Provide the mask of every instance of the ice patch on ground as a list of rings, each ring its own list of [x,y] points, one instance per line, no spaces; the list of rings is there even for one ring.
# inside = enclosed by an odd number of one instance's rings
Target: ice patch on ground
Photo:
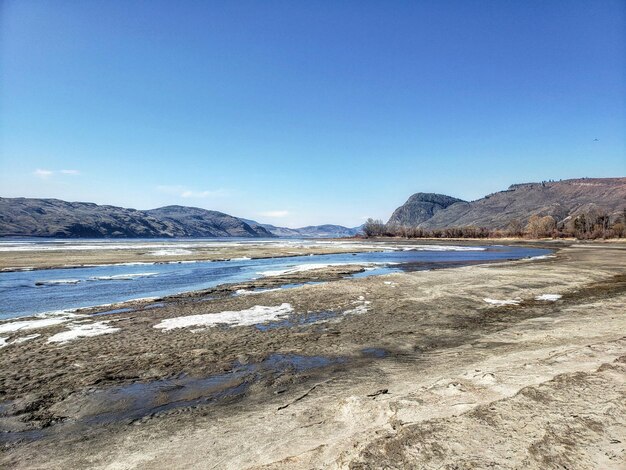
[[[245,256],[241,256],[243,257],[232,258],[228,261],[244,261],[251,260],[252,258]]]
[[[340,265],[345,263],[312,263],[310,264],[305,264],[299,265],[289,268],[278,270],[274,270],[258,272],[257,274],[267,277],[284,275],[285,274],[289,274],[318,269],[326,268],[327,267]]]
[[[225,311],[217,313],[186,316],[177,317],[163,320],[158,324],[153,327],[164,331],[180,328],[193,327],[210,327],[223,324],[231,326],[248,326],[276,320],[287,316],[294,311],[290,303],[284,303],[278,306],[255,306],[249,309],[237,311]]]
[[[439,252],[454,251],[458,252],[473,251],[484,251],[487,249],[483,247],[462,246],[448,245],[397,245],[397,248],[403,251],[435,251]]]
[[[79,279],[59,279],[55,280],[44,280],[36,281],[35,285],[68,285],[77,284],[82,281]]]
[[[287,268],[278,270],[264,271],[256,273],[265,277],[279,276],[287,274],[291,274],[306,271],[325,268],[333,266],[359,265],[365,267],[365,269],[375,269],[370,266],[381,265],[388,265],[399,264],[392,262],[338,262],[334,263],[312,263],[302,264]]]
[[[154,265],[158,263],[153,261],[151,262],[126,262],[114,263],[92,264],[66,264],[61,267],[65,268],[79,268],[102,267],[123,266],[127,266]]]
[[[160,273],[154,272],[148,272],[146,273],[136,273],[122,274],[106,276],[101,276],[91,277],[88,279],[94,281],[98,280],[102,281],[103,280],[132,280],[136,278],[147,277],[158,275]]]
[[[236,295],[247,296],[260,294],[268,292],[278,291],[283,290],[280,288],[273,288],[269,289],[249,290],[244,289],[240,289],[235,292]]]
[[[7,346],[8,344],[7,342],[8,338],[2,337],[0,337],[0,348]]]
[[[487,298],[482,299],[487,303],[493,305],[501,306],[512,305],[519,305],[521,302],[521,300],[514,299],[504,300],[495,299]]]
[[[111,327],[108,320],[99,322],[76,324],[76,323],[68,325],[69,330],[58,333],[48,338],[48,343],[52,343],[56,342],[61,343],[67,342],[82,337],[90,337],[114,333],[120,330],[120,328]]]
[[[158,256],[166,256],[185,255],[190,254],[193,252],[190,250],[180,248],[176,248],[178,249],[163,249],[147,253],[146,252],[147,255]]]
[[[540,260],[554,258],[557,256],[555,255],[538,255],[540,256],[536,256],[528,258],[526,259],[530,260]]]
[[[408,244],[386,244],[388,243],[372,244],[353,242],[329,241],[316,241],[316,245],[322,245],[331,246],[344,249],[364,249],[390,251],[486,251],[485,247],[447,245]]]
[[[537,297],[536,295],[535,300],[540,301],[551,301],[553,302],[559,300],[563,296],[559,294],[543,294],[538,296]]]

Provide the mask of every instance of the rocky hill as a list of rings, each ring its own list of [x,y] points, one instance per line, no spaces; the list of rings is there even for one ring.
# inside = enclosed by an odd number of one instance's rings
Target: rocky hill
[[[179,225],[186,234],[182,236],[195,237],[201,237],[212,236],[219,237],[223,236],[248,237],[273,237],[271,233],[262,227],[252,227],[248,224],[240,219],[220,212],[207,210],[193,207],[179,206],[167,206],[161,208],[145,211],[148,215],[163,221],[175,223]],[[202,235],[210,233],[214,235]]]
[[[475,201],[467,202],[441,195],[417,193],[394,212],[389,222],[400,225],[421,227],[427,229],[434,229],[450,227],[477,226],[494,229],[505,228],[513,219],[525,224],[531,215],[552,216],[561,223],[570,217],[593,210],[604,211],[616,217],[626,208],[626,178],[583,178],[550,182],[517,184],[510,186],[507,190],[491,194]],[[456,201],[447,205],[452,200]]]
[[[438,212],[458,202],[466,202],[459,199],[445,195],[430,193],[416,193],[409,198],[405,204],[397,208],[392,215],[388,223],[406,226],[418,226],[430,219]]]
[[[73,238],[87,237],[93,238],[116,237],[120,238],[197,237],[272,237],[272,234],[262,227],[252,227],[238,218],[219,212],[197,208],[178,206],[170,206],[146,211],[82,202],[67,202],[55,199],[0,198],[0,236],[56,237]]]

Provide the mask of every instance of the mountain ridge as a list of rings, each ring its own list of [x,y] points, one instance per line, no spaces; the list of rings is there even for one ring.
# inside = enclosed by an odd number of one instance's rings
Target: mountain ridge
[[[46,237],[69,238],[157,238],[194,237],[275,237],[261,226],[255,228],[235,217],[221,212],[186,206],[169,206],[148,210],[141,210],[84,202],[70,202],[57,199],[21,198],[0,198],[0,236]]]
[[[514,220],[525,224],[532,215],[552,216],[557,223],[563,223],[571,217],[593,210],[606,212],[610,215],[616,216],[626,209],[626,178],[581,178],[557,181],[546,181],[538,183],[523,183],[510,185],[508,189],[494,193],[470,202],[460,200],[436,211],[429,217],[421,217],[422,212],[413,213],[412,208],[423,193],[416,193],[409,198],[406,203],[395,210],[388,223],[393,224],[431,229],[468,226],[477,226],[493,229],[503,229]],[[435,195],[446,199],[451,196]]]
[[[333,224],[327,224],[307,226],[298,228],[292,228],[276,226],[271,224],[265,224],[249,219],[241,219],[253,227],[258,226],[262,227],[277,236],[287,238],[296,238],[300,237],[307,238],[327,238],[350,237],[357,235],[361,230],[363,226],[349,228],[344,226]]]

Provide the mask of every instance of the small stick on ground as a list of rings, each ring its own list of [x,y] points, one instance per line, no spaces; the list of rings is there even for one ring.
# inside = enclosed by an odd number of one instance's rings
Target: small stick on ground
[[[388,389],[381,389],[371,394],[368,394],[367,397],[371,397],[374,398],[380,395],[387,394],[389,393]]]
[[[295,403],[305,398],[306,397],[314,390],[319,386],[329,382],[333,379],[329,379],[327,380],[316,384],[312,387],[305,393],[291,402],[281,406],[277,409],[279,411],[286,408]]]

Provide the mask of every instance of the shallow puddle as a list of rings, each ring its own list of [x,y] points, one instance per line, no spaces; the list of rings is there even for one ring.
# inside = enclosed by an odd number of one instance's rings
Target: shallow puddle
[[[382,358],[386,357],[389,353],[390,352],[382,348],[365,348],[361,350],[362,355],[367,357],[378,358]]]
[[[242,364],[237,361],[230,372],[214,375],[204,378],[197,378],[185,376],[148,382],[139,382],[95,391],[84,396],[79,400],[76,418],[90,424],[102,424],[120,421],[131,421],[160,414],[176,408],[189,407],[213,403],[230,398],[235,398],[244,394],[253,383],[265,377],[274,378],[287,373],[299,373],[342,363],[346,359],[320,356],[306,356],[291,354],[272,354],[259,363]]]
[[[90,316],[98,316],[116,314],[122,313],[137,312],[163,307],[166,304],[163,302],[156,302],[158,303],[149,304],[142,307],[128,307],[113,309],[108,310],[95,313]]]
[[[129,424],[172,412],[178,409],[214,404],[242,397],[253,383],[266,380],[272,382],[278,377],[290,374],[297,374],[344,363],[346,359],[341,357],[307,356],[292,354],[272,354],[260,362],[244,364],[235,361],[232,370],[226,373],[200,378],[183,375],[178,377],[147,382],[139,382],[76,393],[49,408],[62,421],[43,429],[24,429],[29,425],[20,421],[20,415],[11,414],[12,402],[0,403],[0,429],[6,442],[41,439],[54,432],[72,429],[79,432],[96,430],[101,426],[114,423],[122,423]]]
[[[115,309],[99,312],[92,314],[92,316],[98,316],[114,314],[125,313],[132,312],[136,310],[132,308],[117,308],[119,309]]]

